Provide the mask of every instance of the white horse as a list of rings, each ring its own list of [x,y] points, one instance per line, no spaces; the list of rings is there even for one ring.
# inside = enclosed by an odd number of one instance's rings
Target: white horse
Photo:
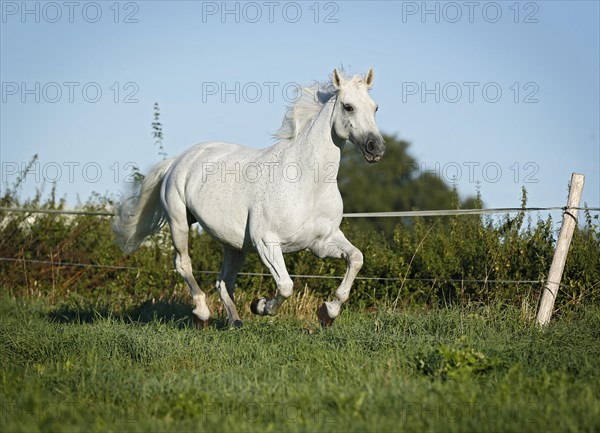
[[[188,249],[188,236],[190,225],[197,221],[205,231],[224,245],[224,258],[216,286],[227,312],[229,325],[236,328],[242,325],[234,300],[234,288],[237,275],[248,251],[254,248],[276,281],[277,293],[273,299],[261,298],[252,302],[251,311],[259,315],[275,315],[285,299],[292,295],[293,283],[286,269],[283,254],[308,249],[319,258],[332,257],[345,259],[347,263],[346,273],[332,300],[323,304],[316,313],[323,326],[330,325],[338,315],[342,304],[348,299],[351,286],[363,263],[362,252],[349,242],[339,228],[342,219],[343,203],[337,184],[337,176],[342,148],[348,139],[356,145],[369,163],[378,162],[385,150],[385,144],[374,119],[377,106],[368,93],[373,83],[373,72],[371,68],[365,76],[346,77],[335,69],[330,83],[300,89],[298,101],[288,109],[281,128],[275,136],[280,140],[271,147],[255,149],[233,144],[215,142],[201,143],[189,149],[176,158],[163,161],[154,167],[142,182],[139,194],[121,203],[112,222],[117,243],[128,253],[134,251],[144,239],[168,221],[175,250],[175,266],[190,288],[195,305],[193,312],[194,324],[200,327],[207,327],[210,314],[205,298],[193,275]]]

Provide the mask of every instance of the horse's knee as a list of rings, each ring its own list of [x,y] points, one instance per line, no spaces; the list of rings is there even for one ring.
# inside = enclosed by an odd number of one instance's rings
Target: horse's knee
[[[349,254],[348,259],[349,265],[358,271],[362,268],[364,262],[364,258],[362,253],[360,250],[356,249]]]
[[[191,258],[187,257],[180,254],[176,254],[174,260],[174,264],[175,268],[179,274],[185,278],[191,273]]]
[[[216,290],[219,295],[220,295],[221,299],[227,298],[229,295],[225,282],[222,280],[218,280],[216,283]]]

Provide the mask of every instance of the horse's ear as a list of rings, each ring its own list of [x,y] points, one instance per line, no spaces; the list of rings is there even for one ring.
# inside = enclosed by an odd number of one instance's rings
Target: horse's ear
[[[366,84],[369,89],[373,86],[374,77],[373,68],[370,68],[367,74],[366,73],[365,82]]]
[[[335,88],[339,91],[342,86],[342,79],[337,69],[334,69],[332,76],[332,82]]]

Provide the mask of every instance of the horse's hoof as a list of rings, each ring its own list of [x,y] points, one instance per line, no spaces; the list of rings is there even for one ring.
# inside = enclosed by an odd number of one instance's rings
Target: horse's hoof
[[[260,298],[252,301],[250,308],[251,308],[251,312],[257,315],[264,315],[264,310],[266,303],[266,298]]]
[[[231,326],[229,327],[238,329],[243,327],[243,322],[240,320],[235,320],[231,325]]]
[[[196,329],[205,329],[209,327],[210,323],[209,319],[205,320],[203,320],[194,315],[193,316],[193,324]]]
[[[335,319],[330,317],[326,306],[324,302],[319,309],[317,311],[317,315],[320,323],[322,327],[328,327],[332,325]]]

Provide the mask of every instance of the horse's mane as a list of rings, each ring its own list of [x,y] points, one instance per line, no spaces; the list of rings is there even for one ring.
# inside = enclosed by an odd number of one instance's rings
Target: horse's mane
[[[333,97],[337,95],[338,91],[330,79],[328,82],[316,82],[311,86],[298,88],[298,92],[297,101],[287,108],[282,124],[279,130],[274,134],[274,138],[284,140],[294,140],[320,111],[325,104]],[[338,71],[344,80],[363,81],[361,76],[356,76],[349,78],[345,75],[344,71]]]

